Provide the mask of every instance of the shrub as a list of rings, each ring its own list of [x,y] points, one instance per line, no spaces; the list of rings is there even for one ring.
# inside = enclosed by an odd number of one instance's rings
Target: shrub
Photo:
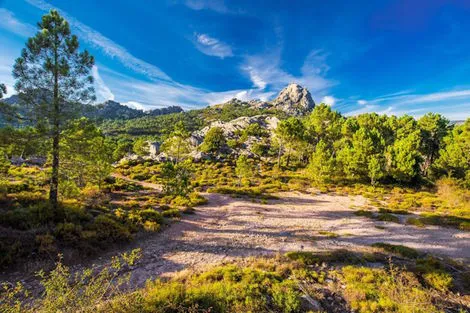
[[[419,227],[424,227],[425,225],[422,220],[423,219],[411,217],[406,220],[406,224],[413,225]]]
[[[346,299],[354,310],[365,313],[384,312],[406,312],[425,313],[440,312],[432,303],[432,297],[423,289],[414,275],[409,272],[400,272],[392,267],[390,274],[382,269],[372,269],[361,267],[351,266],[347,266],[342,269],[342,278],[346,284],[344,295]]]
[[[60,239],[69,244],[76,245],[80,240],[82,231],[82,227],[81,225],[77,225],[73,223],[60,223],[55,226],[54,234],[56,238]]]
[[[378,220],[383,221],[390,222],[399,223],[399,218],[396,216],[392,214],[388,213],[380,213],[377,217]]]
[[[158,224],[161,224],[163,221],[162,214],[152,209],[145,209],[147,210],[142,210],[137,213],[139,214],[142,219],[143,222],[149,221],[150,222],[154,222]]]
[[[167,218],[177,218],[181,217],[181,213],[179,209],[171,209],[162,212],[162,215]]]
[[[357,216],[362,216],[370,218],[372,218],[374,215],[372,211],[360,209],[360,210],[355,211],[354,214]]]
[[[272,293],[273,301],[276,306],[281,311],[287,313],[291,313],[300,312],[301,305],[300,298],[300,293],[297,289],[295,282],[290,280],[286,280],[281,283],[273,284],[272,289]]]
[[[51,255],[56,253],[57,252],[57,248],[55,244],[55,237],[49,234],[45,234],[43,235],[36,235],[35,241],[38,246],[38,251],[40,252],[38,253]]]
[[[149,221],[145,221],[143,225],[144,230],[151,232],[155,232],[160,230],[160,224],[159,224],[155,222]]]
[[[122,241],[126,241],[131,239],[131,235],[128,229],[110,217],[105,215],[100,215],[93,221],[92,229],[96,231],[98,241],[99,240]]]
[[[443,271],[434,271],[427,273],[423,274],[423,278],[428,285],[435,289],[439,291],[446,292],[452,287],[453,283],[453,279],[451,275]]]
[[[385,251],[394,253],[404,257],[409,258],[416,259],[420,254],[417,250],[401,245],[396,245],[380,242],[376,243],[375,243],[371,246],[382,249]]]

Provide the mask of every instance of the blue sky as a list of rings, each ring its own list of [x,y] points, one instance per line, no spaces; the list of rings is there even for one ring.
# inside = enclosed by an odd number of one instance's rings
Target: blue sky
[[[316,103],[325,102],[345,114],[352,115],[367,112],[420,116],[429,111],[442,113],[451,119],[464,119],[470,116],[470,0],[331,1],[165,0],[154,1],[144,0],[122,1],[116,0],[0,0],[0,81],[5,82],[12,93],[11,67],[28,37],[36,33],[35,25],[42,15],[52,8],[58,9],[71,23],[72,31],[79,36],[82,47],[87,49],[96,57],[96,65],[93,71],[99,101],[112,99],[134,107],[148,109],[171,105],[180,105],[187,109],[223,102],[235,97],[242,99],[272,99],[287,83],[295,82],[309,88]]]

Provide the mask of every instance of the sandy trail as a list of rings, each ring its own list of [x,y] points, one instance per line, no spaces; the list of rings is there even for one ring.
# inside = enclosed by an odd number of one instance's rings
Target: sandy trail
[[[138,264],[129,269],[132,273],[131,278],[131,285],[135,288],[143,286],[146,280],[170,275],[177,271],[204,267],[208,265],[231,261],[244,257],[252,256],[273,255],[290,251],[314,251],[344,248],[354,250],[378,242],[406,245],[424,252],[461,259],[465,262],[470,261],[470,233],[448,228],[434,227],[419,228],[415,226],[386,222],[355,216],[351,206],[359,207],[366,204],[366,199],[360,196],[353,197],[324,194],[314,195],[295,192],[279,193],[279,200],[270,200],[268,204],[257,203],[249,199],[233,198],[227,195],[215,194],[203,194],[209,200],[207,205],[196,207],[196,214],[185,215],[183,219],[160,232],[135,241],[125,249],[141,248],[143,255]],[[120,251],[113,250],[104,254],[93,263],[102,265]],[[334,238],[323,232],[330,232],[339,235]],[[74,266],[73,271],[82,267]]]
[[[140,247],[144,254],[138,266],[132,269],[132,282],[136,285],[142,285],[146,279],[169,275],[179,270],[203,267],[207,265],[234,260],[242,257],[268,255],[290,251],[314,251],[345,248],[354,250],[378,242],[406,245],[424,252],[461,259],[468,262],[470,258],[470,233],[448,228],[434,227],[419,228],[414,226],[378,221],[354,215],[350,205],[364,205],[366,200],[362,197],[349,197],[333,195],[311,195],[294,192],[277,194],[281,198],[266,204],[255,203],[248,199],[234,199],[227,195],[213,194],[204,194],[209,200],[208,204],[196,208],[196,214],[186,217],[166,230],[142,242],[136,243],[134,247]],[[338,235],[335,239],[322,232],[331,232]]]

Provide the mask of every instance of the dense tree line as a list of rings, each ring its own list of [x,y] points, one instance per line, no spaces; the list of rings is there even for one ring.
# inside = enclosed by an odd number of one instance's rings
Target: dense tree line
[[[305,156],[308,155],[308,170],[314,180],[323,182],[337,178],[359,181],[369,181],[374,185],[377,181],[407,183],[416,183],[423,179],[433,179],[445,175],[468,180],[470,176],[470,119],[460,126],[454,126],[440,114],[428,113],[417,120],[410,116],[406,115],[400,117],[381,115],[374,113],[363,114],[355,117],[346,117],[333,110],[327,105],[321,104],[308,116],[303,119],[292,117],[280,122],[276,131],[285,160],[285,166],[289,166],[289,161],[293,153],[298,156],[299,164],[305,163]]]

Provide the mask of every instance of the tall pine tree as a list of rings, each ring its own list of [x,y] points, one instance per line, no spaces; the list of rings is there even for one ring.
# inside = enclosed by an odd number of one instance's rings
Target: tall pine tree
[[[34,37],[29,38],[19,58],[16,60],[13,71],[13,75],[16,80],[15,88],[20,96],[20,105],[27,106],[31,114],[30,119],[45,128],[47,136],[52,140],[52,169],[49,198],[52,209],[56,212],[58,205],[58,195],[61,133],[67,121],[76,117],[83,103],[95,100],[93,85],[93,79],[90,73],[95,60],[87,51],[79,52],[79,45],[78,38],[71,33],[69,24],[57,11],[53,10],[48,14],[44,15],[38,25],[39,30]]]

